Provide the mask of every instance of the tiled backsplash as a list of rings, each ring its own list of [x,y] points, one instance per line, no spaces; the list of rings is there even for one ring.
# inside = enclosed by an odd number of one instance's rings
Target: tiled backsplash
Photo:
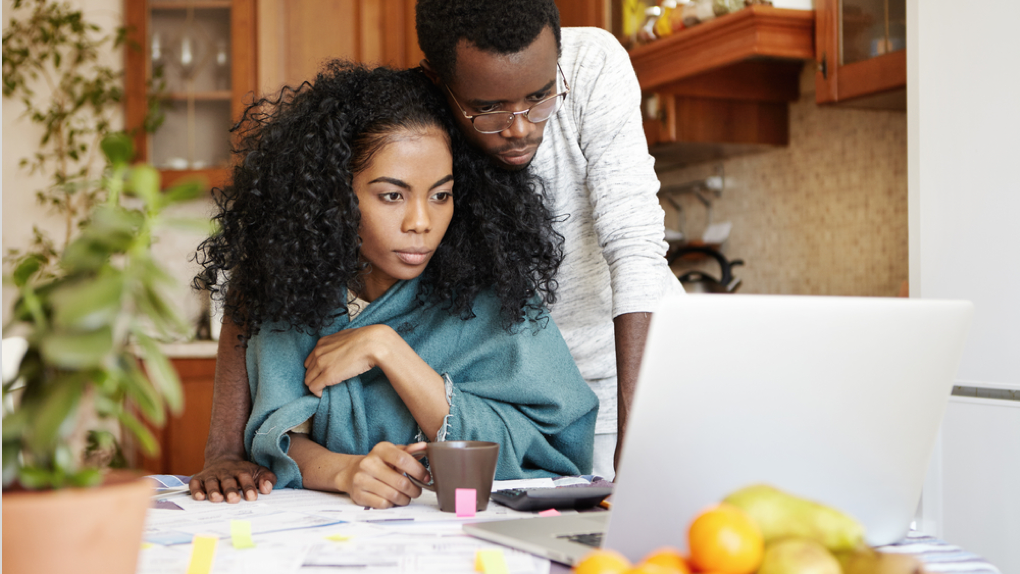
[[[732,221],[733,229],[723,251],[728,259],[743,259],[746,265],[734,268],[734,275],[743,279],[739,293],[896,296],[908,277],[907,164],[906,113],[822,106],[814,102],[813,69],[804,69],[800,101],[790,105],[790,146],[782,149],[659,173],[663,185],[679,184],[713,175],[721,165],[726,187],[713,202],[712,222]],[[684,209],[683,218],[674,207],[663,201],[667,228],[677,229],[683,220],[684,233],[691,238],[700,238],[706,226],[707,209],[691,194],[676,196]],[[718,266],[713,262],[700,266],[718,279]]]

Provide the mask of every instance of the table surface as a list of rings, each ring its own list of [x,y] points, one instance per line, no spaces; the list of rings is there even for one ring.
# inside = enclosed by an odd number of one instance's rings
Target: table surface
[[[407,507],[384,510],[369,509],[353,504],[346,495],[305,490],[281,489],[252,503],[231,505],[192,501],[187,495],[170,498],[150,510],[137,572],[141,574],[179,574],[189,570],[194,536],[211,536],[219,539],[209,574],[233,573],[244,574],[319,574],[357,566],[360,573],[375,574],[402,572],[441,573],[474,572],[474,559],[478,550],[501,550],[510,574],[571,572],[569,567],[465,535],[459,525],[467,521],[533,517],[534,513],[518,512],[494,503],[474,517],[462,518],[439,511],[434,493],[426,492]],[[879,548],[883,551],[912,554],[920,559],[929,573],[1000,574],[998,570],[975,554],[921,533],[912,533],[902,542]],[[254,548],[234,548],[236,520],[249,525]]]

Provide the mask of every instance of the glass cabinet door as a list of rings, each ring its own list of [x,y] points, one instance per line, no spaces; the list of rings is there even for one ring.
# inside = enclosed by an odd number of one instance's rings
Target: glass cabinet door
[[[840,62],[844,65],[862,61],[878,56],[900,50],[904,50],[906,46],[906,17],[905,0],[842,0],[840,8]]]
[[[243,107],[242,98],[254,88],[254,0],[149,0],[145,2],[127,2],[125,11],[135,48],[128,53],[127,104],[129,126],[137,128],[142,125],[151,99],[157,102],[164,121],[153,131],[137,130],[135,141],[141,158],[151,163],[163,173],[163,183],[167,185],[182,177],[203,176],[211,186],[223,185],[230,160],[230,128]]]
[[[905,0],[816,0],[816,102],[821,103],[840,103],[906,110],[906,11]]]

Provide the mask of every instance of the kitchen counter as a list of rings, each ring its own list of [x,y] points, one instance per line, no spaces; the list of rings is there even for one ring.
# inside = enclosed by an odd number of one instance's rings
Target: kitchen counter
[[[167,357],[172,359],[177,358],[215,358],[217,353],[218,345],[218,341],[212,340],[205,340],[176,343],[169,343],[161,344],[160,348]]]

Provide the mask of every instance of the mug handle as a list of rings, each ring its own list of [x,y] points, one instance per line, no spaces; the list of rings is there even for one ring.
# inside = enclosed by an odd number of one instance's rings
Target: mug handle
[[[417,479],[405,473],[405,476],[415,484],[421,488],[434,492],[436,491],[434,484],[434,478],[432,484],[428,484],[424,483]],[[426,452],[418,452],[411,455],[417,459],[426,457]]]

